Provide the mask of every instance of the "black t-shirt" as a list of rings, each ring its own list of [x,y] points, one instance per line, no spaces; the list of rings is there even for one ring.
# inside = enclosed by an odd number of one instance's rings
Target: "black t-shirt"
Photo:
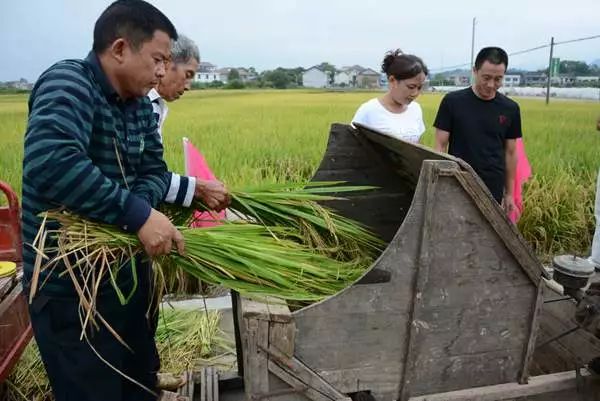
[[[503,196],[505,183],[505,140],[521,137],[521,121],[519,105],[499,92],[493,100],[483,100],[476,96],[471,87],[449,93],[442,99],[434,124],[436,128],[450,132],[448,154],[461,158],[471,165],[485,183],[496,200],[500,202]]]

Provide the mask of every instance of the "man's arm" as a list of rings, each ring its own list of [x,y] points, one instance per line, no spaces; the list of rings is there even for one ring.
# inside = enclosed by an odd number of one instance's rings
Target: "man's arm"
[[[436,129],[434,149],[439,152],[447,152],[450,135],[452,131],[452,110],[450,98],[446,94],[441,102],[433,125]]]
[[[224,209],[230,205],[230,197],[229,192],[223,183],[217,180],[204,180],[197,177],[187,176],[183,176],[170,172],[170,179],[169,190],[164,200],[167,203],[180,205],[186,207],[190,207],[193,199],[201,200],[209,209],[219,211]]]
[[[448,147],[450,133],[447,131],[437,128],[436,129],[435,140],[435,144],[434,149],[439,152],[447,152],[447,145]]]
[[[515,139],[507,139],[505,142],[505,168],[506,172],[505,183],[504,206],[507,212],[509,212],[513,210],[515,206],[514,201],[514,189],[516,172],[517,160],[516,144],[517,140]]]
[[[517,140],[522,137],[521,115],[519,106],[516,103],[516,108],[513,116],[511,120],[510,126],[506,134],[505,145],[505,173],[504,196],[502,205],[507,213],[509,213],[516,209],[514,198],[514,190],[518,156],[517,155]]]

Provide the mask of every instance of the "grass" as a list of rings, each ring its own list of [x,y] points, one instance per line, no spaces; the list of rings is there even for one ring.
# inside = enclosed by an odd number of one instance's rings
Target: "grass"
[[[351,93],[310,91],[222,91],[197,91],[186,94],[182,100],[171,104],[165,130],[165,158],[173,170],[183,172],[181,137],[186,136],[201,150],[217,175],[233,188],[268,182],[302,181],[310,178],[318,166],[325,149],[330,124],[334,122],[349,122],[358,106],[378,93],[360,92]],[[588,253],[594,223],[592,211],[595,179],[599,166],[600,134],[595,131],[595,122],[600,109],[597,103],[553,100],[549,107],[537,99],[516,99],[521,106],[526,149],[535,175],[526,188],[525,197],[526,211],[519,225],[524,235],[542,257],[559,252]],[[0,160],[0,178],[20,191],[23,134],[26,126],[27,95],[0,95],[0,129],[3,141]],[[419,99],[428,129],[423,142],[433,144],[433,121],[442,95],[435,94],[424,94]]]

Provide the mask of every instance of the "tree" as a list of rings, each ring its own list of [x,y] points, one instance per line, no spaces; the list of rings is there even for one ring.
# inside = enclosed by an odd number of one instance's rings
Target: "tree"
[[[222,81],[218,80],[216,81],[212,81],[208,86],[211,88],[220,88],[224,86],[224,83]]]
[[[591,70],[589,65],[582,61],[570,60],[564,60],[560,62],[559,69],[559,73],[580,76],[585,76],[590,74]]]
[[[240,80],[239,79],[241,78],[237,69],[231,69],[229,72],[228,77],[228,81]]]
[[[229,80],[227,84],[226,84],[224,88],[227,89],[241,89],[245,88],[245,86],[243,82],[241,80],[237,79],[232,79],[234,80]]]
[[[316,67],[320,68],[323,71],[327,72],[328,76],[328,80],[330,85],[333,85],[336,71],[336,67],[333,65],[327,62],[323,62]]]
[[[283,68],[278,68],[273,71],[268,71],[264,73],[263,80],[272,84],[269,86],[279,89],[284,89],[288,87],[291,81],[291,79]]]

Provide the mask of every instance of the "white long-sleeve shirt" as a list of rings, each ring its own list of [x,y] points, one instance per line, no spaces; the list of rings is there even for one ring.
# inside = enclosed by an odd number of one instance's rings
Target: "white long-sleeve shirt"
[[[177,203],[187,207],[191,205],[194,195],[196,184],[196,177],[184,176],[171,172],[171,178],[168,192],[165,199],[165,202],[170,203]],[[158,135],[159,133],[161,144],[163,141],[162,129],[168,113],[168,107],[166,102],[160,95],[156,89],[151,89],[147,95],[152,103],[154,114],[157,120],[158,126]]]

